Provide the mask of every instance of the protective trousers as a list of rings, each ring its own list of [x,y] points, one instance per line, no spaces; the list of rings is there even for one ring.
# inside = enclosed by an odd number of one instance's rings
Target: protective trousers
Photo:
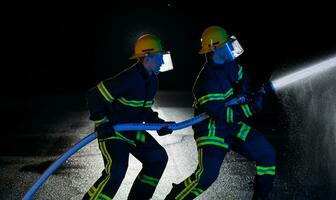
[[[225,144],[221,146],[208,144],[198,147],[198,165],[196,171],[190,176],[179,184],[173,184],[173,188],[165,199],[170,200],[174,199],[179,200],[185,200],[194,199],[205,191],[218,177],[221,166],[226,154],[231,149],[249,159],[249,160],[256,161],[256,174],[254,184],[254,199],[266,199],[272,188],[275,172],[275,150],[271,144],[267,140],[264,136],[253,129],[251,129],[244,142],[237,135],[233,136],[229,136],[225,138],[226,146]],[[213,136],[212,140],[215,141],[215,137]],[[198,136],[196,132],[194,136]],[[197,137],[195,137],[195,138],[197,142]]]
[[[164,148],[148,133],[144,131],[133,131],[127,135],[132,135],[136,138],[134,140],[128,139],[116,131],[117,137],[114,136],[106,139],[98,140],[100,150],[103,156],[105,168],[102,172],[101,176],[94,184],[85,195],[83,199],[90,199],[94,200],[99,199],[109,200],[113,198],[117,192],[120,185],[125,176],[128,167],[129,153],[136,157],[142,164],[142,169],[138,175],[132,186],[128,199],[135,200],[137,199],[142,200],[150,199],[154,192],[168,161],[168,157]]]

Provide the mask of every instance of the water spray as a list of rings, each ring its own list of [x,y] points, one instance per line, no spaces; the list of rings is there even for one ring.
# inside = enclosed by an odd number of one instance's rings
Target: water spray
[[[290,74],[272,81],[271,80],[270,85],[269,87],[273,89],[275,91],[277,91],[287,86],[314,75],[317,75],[321,73],[336,67],[336,56],[331,58],[315,64],[313,64],[303,69]]]
[[[306,78],[319,74],[335,67],[336,67],[336,56],[331,58],[315,64],[313,64],[309,66],[295,72],[272,81],[262,86],[258,93],[263,95],[266,94],[273,94],[279,90]],[[241,96],[232,99],[225,104],[227,106],[233,106],[240,105],[246,103],[247,103],[252,100],[249,97]],[[252,96],[254,95],[256,94],[252,94]]]

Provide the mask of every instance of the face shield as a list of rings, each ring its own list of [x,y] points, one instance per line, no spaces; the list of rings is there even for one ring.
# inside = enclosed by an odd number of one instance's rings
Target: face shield
[[[164,64],[162,64],[160,68],[160,72],[162,72],[169,71],[173,69],[173,65],[170,52],[168,51],[166,52],[164,52],[163,57]]]
[[[226,60],[232,61],[242,54],[244,51],[240,44],[239,43],[235,36],[231,36],[228,42],[225,43],[223,47],[224,48],[225,56],[228,59]]]

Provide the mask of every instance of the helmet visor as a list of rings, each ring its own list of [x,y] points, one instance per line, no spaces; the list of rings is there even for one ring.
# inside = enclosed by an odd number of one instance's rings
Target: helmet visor
[[[165,51],[167,52],[163,52],[163,59],[164,63],[162,64],[160,68],[160,72],[163,72],[173,70],[173,63],[171,57],[171,55],[169,51]]]
[[[244,51],[240,44],[236,38],[235,36],[231,36],[229,40],[229,41],[224,44],[223,48],[225,48],[226,54],[227,59],[231,61],[235,59],[241,55]]]

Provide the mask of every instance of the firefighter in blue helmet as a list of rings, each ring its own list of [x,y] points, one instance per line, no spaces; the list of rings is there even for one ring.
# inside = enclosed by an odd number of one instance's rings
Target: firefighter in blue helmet
[[[243,121],[253,116],[263,108],[263,98],[264,90],[260,90],[251,98],[249,87],[249,78],[242,66],[237,63],[235,58],[239,56],[243,51],[240,45],[234,36],[230,37],[223,28],[216,26],[210,26],[203,32],[201,40],[202,47],[199,53],[205,55],[207,60],[203,68],[199,74],[194,84],[193,91],[195,101],[193,106],[195,115],[205,112],[211,117],[209,119],[193,126],[194,134],[198,149],[198,166],[195,172],[185,180],[179,184],[173,184],[173,188],[166,198],[179,200],[186,199],[193,199],[200,195],[215,181],[219,174],[220,168],[226,154],[231,150],[235,151],[249,159],[256,162],[256,172],[253,199],[267,199],[272,188],[275,172],[275,161],[276,153],[273,147],[262,134]]]
[[[105,167],[100,178],[94,184],[85,195],[83,199],[112,199],[115,195],[124,177],[128,167],[129,153],[135,156],[142,164],[142,169],[133,184],[128,198],[133,200],[136,199],[143,200],[151,198],[166,166],[168,158],[165,150],[147,131],[130,131],[118,132],[113,129],[113,125],[121,123],[164,123],[165,121],[159,118],[157,112],[152,111],[153,100],[158,88],[158,80],[157,75],[163,62],[163,56],[164,52],[159,38],[151,34],[147,34],[140,37],[135,44],[134,55],[129,59],[138,59],[135,64],[114,77],[101,81],[97,86],[90,89],[87,95],[88,106],[90,113],[90,119],[95,122],[95,129],[97,133],[99,148],[102,154]],[[172,133],[171,129],[165,127],[157,131],[160,136]]]

